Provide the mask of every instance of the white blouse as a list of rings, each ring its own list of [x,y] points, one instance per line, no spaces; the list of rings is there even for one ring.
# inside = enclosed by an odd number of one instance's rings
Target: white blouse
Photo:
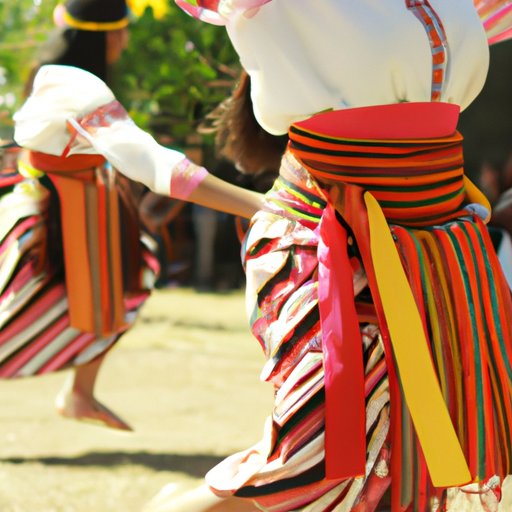
[[[274,134],[286,133],[290,124],[323,110],[411,101],[430,101],[432,84],[432,53],[427,33],[422,23],[407,7],[405,0],[271,0],[250,16],[240,11],[231,14],[226,23],[227,31],[244,67],[251,76],[254,108],[257,119],[266,130]],[[471,0],[430,0],[431,6],[443,24],[447,42],[447,60],[445,76],[441,92],[441,101],[459,104],[462,110],[471,103],[483,86],[488,69],[488,46],[484,30]]]

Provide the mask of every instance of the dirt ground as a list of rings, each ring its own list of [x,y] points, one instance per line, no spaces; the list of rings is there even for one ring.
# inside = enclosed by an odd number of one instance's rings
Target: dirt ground
[[[63,373],[30,379],[0,382],[0,512],[140,512],[144,504],[165,485],[172,482],[183,488],[194,486],[210,467],[234,451],[246,448],[259,439],[265,418],[271,407],[271,388],[258,380],[264,357],[248,330],[242,292],[223,294],[198,294],[189,289],[158,290],[145,305],[138,323],[110,353],[100,374],[97,396],[136,428],[134,433],[124,433],[60,418],[53,410],[53,400],[65,377]],[[512,490],[509,485],[509,501],[501,507],[500,512],[512,512]],[[455,512],[480,511],[480,507],[455,506]]]
[[[53,400],[65,377],[63,373],[29,379],[0,382],[0,512],[140,512],[143,505],[164,485],[171,482],[190,487],[213,465],[236,450],[245,448],[258,441],[271,401],[271,388],[257,380],[264,357],[248,331],[242,292],[219,294],[198,294],[186,289],[157,291],[146,304],[136,327],[126,335],[107,358],[98,382],[97,396],[136,428],[134,433],[124,433],[60,418],[53,410]]]

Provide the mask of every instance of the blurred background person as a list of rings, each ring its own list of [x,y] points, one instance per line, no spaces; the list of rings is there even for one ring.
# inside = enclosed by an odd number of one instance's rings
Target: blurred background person
[[[0,323],[2,343],[0,354],[0,379],[38,375],[68,368],[73,370],[56,398],[56,409],[65,417],[94,422],[116,429],[132,430],[127,423],[95,398],[94,389],[99,370],[107,352],[135,321],[138,309],[147,297],[158,272],[154,242],[141,229],[139,204],[146,192],[144,187],[119,175],[101,158],[94,156],[63,159],[40,153],[22,151],[19,160],[18,184],[13,188],[7,179],[2,180],[2,247],[11,257],[0,260]],[[82,68],[110,83],[113,67],[128,44],[128,10],[125,0],[70,0],[55,7],[54,20],[57,27],[41,49],[26,86],[26,95],[30,93],[33,77],[43,64],[63,64]]]

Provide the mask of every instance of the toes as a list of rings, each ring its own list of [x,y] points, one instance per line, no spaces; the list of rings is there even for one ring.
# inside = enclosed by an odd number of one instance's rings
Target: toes
[[[100,403],[95,400],[95,404],[96,412],[92,414],[95,419],[101,422],[106,426],[112,428],[127,431],[133,431],[132,427],[113,412],[109,409]]]
[[[55,405],[58,412],[61,416],[79,421],[88,422],[118,430],[127,431],[133,431],[133,428],[112,411],[92,397],[85,397],[77,393],[65,395],[58,395]]]

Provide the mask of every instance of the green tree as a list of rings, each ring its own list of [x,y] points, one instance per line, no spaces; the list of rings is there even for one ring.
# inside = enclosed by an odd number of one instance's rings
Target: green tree
[[[0,62],[0,137],[10,134],[12,122],[11,120],[12,114],[20,105],[23,98],[22,91],[35,51],[45,39],[52,26],[52,13],[56,2],[45,0],[0,0]]]
[[[238,74],[238,59],[223,28],[201,23],[188,16],[176,6],[172,0],[167,0],[168,6],[166,15],[156,20],[150,7],[139,18],[135,18],[130,28],[130,44],[115,72],[114,88],[117,96],[139,125],[159,135],[169,137],[173,144],[184,145],[196,129],[203,116],[228,95]],[[23,99],[23,88],[36,53],[53,28],[52,15],[57,0],[0,0],[0,26],[4,27],[0,34],[0,125],[12,125],[12,114],[20,106]]]
[[[166,16],[156,20],[149,8],[132,26],[129,47],[120,63],[117,75],[116,90],[121,101],[128,109],[138,124],[160,135],[168,136],[176,144],[181,145],[196,130],[198,122],[221,101],[228,95],[239,72],[238,58],[223,28],[198,22],[183,12],[170,1]]]

